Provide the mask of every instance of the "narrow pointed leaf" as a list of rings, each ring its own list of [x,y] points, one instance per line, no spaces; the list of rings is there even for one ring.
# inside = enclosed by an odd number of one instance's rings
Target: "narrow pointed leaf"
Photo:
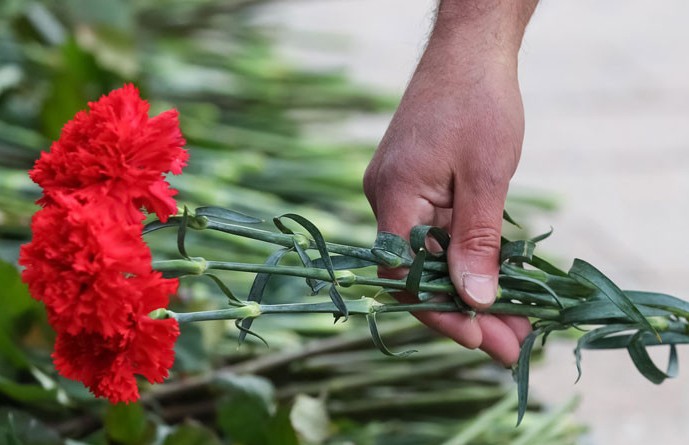
[[[258,273],[253,282],[247,300],[259,303],[261,302],[268,282],[271,276],[269,273]],[[282,258],[293,249],[290,248],[285,248],[276,251],[268,258],[264,264],[268,266],[276,266]],[[241,327],[239,337],[239,345],[243,342],[253,322],[253,318],[247,318],[241,321]]]
[[[376,266],[375,262],[370,261],[359,258],[340,255],[335,255],[330,257],[332,265],[334,270],[345,270],[358,269],[367,267]],[[312,260],[312,267],[325,269],[325,262],[320,258]]]
[[[441,254],[430,254],[435,257],[442,257],[449,246],[450,240],[449,234],[441,228],[427,225],[419,225],[413,227],[410,232],[410,245],[413,252],[417,252],[422,249],[426,249],[426,239],[430,236],[438,243],[443,251]]]
[[[518,241],[512,241],[502,244],[500,252],[500,259],[501,263],[510,260],[522,262],[527,262],[531,261],[535,247],[535,242],[530,240],[520,240]]]
[[[642,327],[652,332],[657,336],[659,335],[630,299],[608,278],[593,266],[582,260],[576,258],[568,274],[578,280],[580,280],[597,288],[633,321],[637,323]]]
[[[406,281],[406,288],[411,294],[416,295],[418,294],[422,275],[423,273],[423,267],[426,257],[426,250],[422,247],[416,254],[416,256],[411,266],[410,266]]]
[[[503,218],[504,220],[518,228],[522,228],[521,227],[509,214],[506,210],[503,210]]]
[[[383,261],[385,266],[393,268],[398,267],[406,263],[409,264],[413,260],[410,254],[411,247],[407,241],[398,235],[388,232],[378,232],[377,236],[371,251],[375,256]]]
[[[376,313],[371,313],[366,315],[372,339],[374,343],[384,355],[400,358],[406,357],[414,353],[419,352],[416,350],[407,350],[397,353],[390,351],[384,343],[377,328],[376,317]]]
[[[551,227],[549,231],[531,238],[532,243],[537,243],[546,239],[551,236],[554,230],[552,226]]]
[[[678,315],[689,318],[689,301],[683,300],[666,294],[650,292],[636,291],[624,291],[624,292],[634,304],[642,304],[648,306],[669,310]]]
[[[293,245],[302,263],[305,267],[309,268],[313,267],[313,263],[311,259],[306,252],[295,239]],[[312,291],[312,295],[316,295],[322,289],[327,286],[328,282],[311,278],[306,278],[306,282]]]
[[[525,339],[521,348],[515,373],[515,378],[517,383],[518,401],[518,410],[517,427],[520,424],[526,412],[528,401],[529,379],[529,371],[531,353],[536,339],[541,333],[542,331],[538,329],[531,332]]]
[[[251,335],[258,339],[269,349],[269,345],[267,342],[262,336],[251,330],[247,327],[245,327],[246,322],[254,319],[246,318],[248,319],[239,319],[235,320],[235,325],[240,331],[240,335],[238,340],[238,344],[241,345],[245,339],[247,335]]]
[[[528,283],[532,284],[539,287],[544,290],[552,297],[554,302],[561,308],[565,308],[557,293],[546,284],[539,280],[530,277],[517,275],[504,275],[500,274],[498,278],[505,278]]]
[[[630,328],[639,328],[638,322],[630,320],[628,315],[612,302],[607,300],[595,300],[583,303],[564,309],[561,313],[560,322],[567,324],[587,324],[604,323],[613,320],[630,323]],[[668,316],[672,314],[664,309],[655,308],[637,304],[636,309],[643,317],[664,316]]]
[[[325,241],[321,233],[317,227],[307,219],[297,214],[288,213],[274,219],[275,224],[279,227],[286,227],[281,223],[280,218],[287,218],[296,222],[304,228],[312,236],[321,257],[324,263],[325,268],[328,272],[333,282],[337,283],[332,263]]]
[[[185,258],[189,259],[188,253],[186,252],[185,241],[188,219],[188,210],[185,205],[183,215],[180,222],[177,235],[177,245],[179,253]]]
[[[165,228],[172,227],[179,227],[179,218],[173,217],[170,217],[166,223],[164,223],[158,220],[153,221],[145,225],[142,231],[143,235]]]
[[[214,281],[223,293],[228,299],[228,303],[232,306],[242,306],[243,304],[219,278],[213,274],[207,273],[203,275],[210,277],[209,278]]]
[[[627,348],[631,358],[639,372],[650,381],[656,384],[662,383],[668,376],[667,374],[658,368],[651,359],[641,338],[643,331],[635,333],[631,339]]]
[[[220,207],[210,206],[196,208],[194,212],[196,216],[204,216],[235,223],[254,224],[262,223],[263,220],[235,211]]]
[[[337,289],[337,285],[333,283],[330,287],[329,294],[331,300],[338,310],[341,315],[345,317],[345,321],[347,321],[349,316],[348,309],[342,297]]]
[[[542,258],[536,255],[534,255],[529,263],[530,264],[538,269],[551,275],[566,277],[568,276],[566,272],[557,267],[553,265],[549,262]]]
[[[670,350],[667,369],[666,373],[669,378],[674,378],[678,375],[679,371],[679,364],[677,350],[675,343],[670,345]]]
[[[613,324],[615,325],[604,326],[588,332],[580,337],[578,340],[574,353],[576,361],[576,366],[578,374],[575,383],[577,383],[580,379],[582,374],[581,365],[581,349],[588,349],[588,345],[597,340],[618,333],[629,330],[631,326],[622,324]]]
[[[643,344],[647,346],[651,346],[679,344],[689,344],[689,335],[675,332],[666,331],[660,333],[660,340],[648,331],[644,331],[640,338]],[[591,342],[587,345],[586,349],[595,349],[595,350],[627,348],[631,341],[633,334],[625,334],[607,337]]]

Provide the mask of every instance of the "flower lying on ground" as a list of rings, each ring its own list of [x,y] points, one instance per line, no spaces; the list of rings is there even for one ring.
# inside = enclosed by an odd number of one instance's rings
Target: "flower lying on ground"
[[[90,112],[79,112],[63,129],[60,139],[52,145],[50,152],[44,152],[29,175],[43,188],[43,197],[37,202],[44,207],[34,215],[32,222],[33,240],[21,248],[20,262],[25,268],[22,279],[28,283],[32,296],[45,304],[50,323],[58,334],[53,358],[56,368],[65,377],[80,380],[97,396],[107,397],[112,403],[139,399],[134,375],[141,375],[153,382],[159,382],[166,377],[174,359],[173,347],[179,332],[176,320],[152,320],[147,316],[152,310],[167,306],[169,296],[177,291],[178,280],[165,278],[151,267],[151,252],[141,238],[144,216],[142,206],[164,220],[176,212],[175,192],[164,179],[165,172],[180,173],[188,158],[175,110],[148,119],[148,103],[140,98],[138,90],[132,85],[125,86],[89,104]]]

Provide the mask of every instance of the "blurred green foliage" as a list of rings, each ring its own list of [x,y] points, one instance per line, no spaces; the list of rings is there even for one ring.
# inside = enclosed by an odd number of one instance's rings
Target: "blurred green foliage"
[[[223,321],[183,326],[171,379],[152,388],[143,382],[141,403],[112,406],[94,398],[79,384],[57,376],[50,359],[53,337],[40,304],[30,298],[14,265],[20,244],[30,239],[29,224],[39,191],[25,173],[42,150],[46,150],[68,120],[90,100],[132,81],[150,101],[153,113],[177,107],[192,159],[184,175],[170,180],[180,191],[180,200],[190,206],[219,205],[267,219],[290,210],[316,221],[328,240],[367,245],[374,239],[375,225],[359,184],[372,150],[372,144],[330,139],[327,131],[349,116],[390,111],[395,101],[352,84],[342,73],[299,69],[277,53],[269,33],[253,20],[259,9],[271,7],[265,0],[3,0],[0,4],[0,259],[0,332],[0,444],[242,444],[246,445],[333,444],[480,444],[511,443],[536,434],[533,443],[575,443],[581,429],[566,414],[530,413],[520,430],[514,430],[514,404],[500,400],[515,400],[504,378],[481,352],[462,350],[448,340],[439,339],[409,317],[392,318],[380,326],[390,346],[411,345],[422,352],[405,359],[393,360],[372,349],[367,329],[355,319],[341,325],[321,316],[259,319],[254,326],[271,344],[270,350],[250,338],[240,350],[236,346],[237,329]],[[223,259],[228,253],[247,262],[264,262],[272,247],[206,233],[189,233],[190,254]],[[223,307],[223,295],[201,279],[184,282],[174,310],[188,311]],[[274,277],[267,293],[283,301],[304,295],[306,286],[297,280]],[[174,235],[162,231],[147,238],[157,256],[176,256]],[[225,274],[236,293],[246,296],[252,277]],[[304,131],[318,124],[319,133]]]

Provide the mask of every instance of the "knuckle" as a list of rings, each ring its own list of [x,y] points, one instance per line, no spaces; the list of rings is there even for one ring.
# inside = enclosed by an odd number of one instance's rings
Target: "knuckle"
[[[470,229],[459,236],[455,242],[455,246],[465,254],[476,256],[489,257],[494,255],[500,250],[500,231],[492,226],[483,226]]]

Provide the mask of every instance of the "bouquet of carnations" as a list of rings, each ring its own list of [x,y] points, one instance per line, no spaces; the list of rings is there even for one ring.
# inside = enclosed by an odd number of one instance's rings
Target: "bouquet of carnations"
[[[108,398],[113,403],[138,400],[137,374],[152,383],[165,380],[174,360],[174,345],[179,333],[179,323],[224,319],[234,319],[242,339],[247,335],[261,336],[250,329],[253,318],[276,313],[329,313],[338,320],[361,314],[367,318],[373,342],[385,355],[407,355],[415,351],[391,352],[377,331],[376,316],[391,312],[443,311],[476,314],[458,298],[449,276],[445,250],[449,244],[449,235],[439,227],[415,226],[407,239],[382,231],[370,248],[328,243],[314,223],[295,213],[274,218],[274,232],[254,227],[260,220],[233,210],[210,206],[178,209],[174,191],[165,180],[165,173],[180,174],[189,158],[174,109],[150,119],[148,104],[133,85],[126,85],[95,102],[64,126],[60,139],[44,152],[29,174],[42,188],[41,208],[32,219],[33,240],[21,249],[20,262],[32,296],[44,303],[50,323],[57,335],[52,359],[61,375],[84,383],[96,396]],[[530,317],[534,329],[524,341],[514,375],[518,384],[519,422],[526,410],[530,355],[536,340],[558,330],[581,329],[575,352],[578,368],[582,349],[626,348],[637,369],[655,384],[678,373],[676,345],[689,342],[689,302],[665,294],[621,290],[593,266],[577,258],[568,272],[560,269],[533,253],[537,243],[547,237],[549,233],[528,240],[502,240],[499,299],[486,312]],[[262,264],[234,262],[221,258],[189,257],[185,241],[189,230],[209,230],[277,245],[276,251]],[[167,309],[169,297],[177,292],[179,277],[208,276],[227,297],[228,308],[214,311],[175,313]],[[266,285],[272,274],[302,277],[313,295],[328,294],[326,299],[285,304],[261,304]],[[166,227],[175,230],[179,259],[154,261],[142,235]],[[235,295],[213,270],[231,270],[256,274],[250,293],[243,299]],[[353,286],[375,286],[379,291],[374,298],[344,299],[339,290]],[[666,370],[659,369],[649,357],[647,346],[668,345],[670,352]],[[385,279],[361,272],[376,267],[407,269],[404,279]],[[419,302],[411,304],[394,303],[382,296],[399,292],[415,295]],[[285,255],[295,255],[303,266],[280,265]],[[427,246],[430,239],[443,250],[432,252]],[[148,215],[158,217],[146,224]]]

